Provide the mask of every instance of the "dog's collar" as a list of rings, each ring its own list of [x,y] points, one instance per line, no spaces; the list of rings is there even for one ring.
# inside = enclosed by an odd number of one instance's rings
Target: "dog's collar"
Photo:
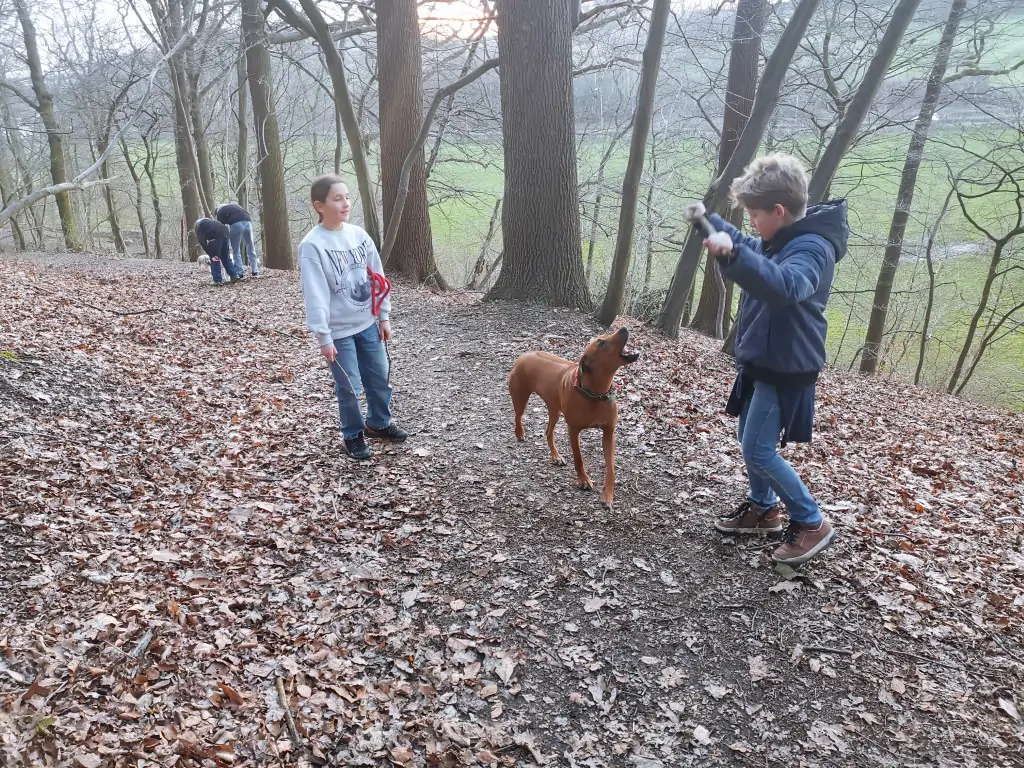
[[[616,392],[613,385],[608,392],[602,394],[596,393],[588,389],[583,386],[581,377],[582,371],[582,367],[577,367],[573,384],[575,390],[589,399],[599,401],[616,401]]]

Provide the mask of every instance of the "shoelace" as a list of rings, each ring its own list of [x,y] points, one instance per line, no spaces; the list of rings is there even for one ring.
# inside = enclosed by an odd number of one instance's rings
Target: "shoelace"
[[[741,517],[749,511],[752,505],[750,501],[746,501],[741,504],[733,511],[721,516],[720,519],[727,520],[735,519]]]
[[[782,535],[782,541],[787,544],[795,544],[800,532],[800,527],[792,523],[790,523],[785,529]]]

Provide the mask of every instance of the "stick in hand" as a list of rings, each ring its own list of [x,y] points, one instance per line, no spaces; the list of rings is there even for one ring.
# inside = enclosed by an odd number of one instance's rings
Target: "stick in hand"
[[[707,238],[708,243],[725,253],[731,252],[733,245],[731,237],[725,232],[718,231],[706,216],[706,209],[703,203],[698,202],[689,204],[683,209],[685,218],[703,229]]]

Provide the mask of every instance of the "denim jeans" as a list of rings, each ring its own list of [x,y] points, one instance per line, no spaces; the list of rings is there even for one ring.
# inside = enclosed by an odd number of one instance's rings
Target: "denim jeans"
[[[738,434],[747,471],[750,488],[749,501],[760,508],[768,508],[778,503],[779,497],[784,502],[791,520],[801,523],[816,524],[822,519],[818,505],[793,468],[777,451],[782,430],[781,413],[778,394],[775,386],[759,381],[755,385],[753,396],[740,414]]]
[[[224,240],[219,257],[210,259],[210,267],[213,280],[217,283],[223,282],[222,263],[230,278],[238,278],[244,276],[244,272],[241,268],[232,258],[231,249],[228,241]]]
[[[229,230],[229,235],[232,251],[237,258],[240,265],[244,269],[245,261],[240,250],[243,239],[249,264],[250,273],[254,276],[259,275],[259,267],[258,256],[254,242],[252,226],[250,221],[241,221],[230,225]]]
[[[355,437],[368,426],[377,429],[384,429],[390,426],[392,419],[390,409],[392,390],[388,383],[388,361],[377,323],[356,335],[333,340],[338,354],[335,362],[329,365],[334,378],[342,435],[347,439]],[[358,396],[358,385],[359,381],[365,388],[367,411],[365,422]]]

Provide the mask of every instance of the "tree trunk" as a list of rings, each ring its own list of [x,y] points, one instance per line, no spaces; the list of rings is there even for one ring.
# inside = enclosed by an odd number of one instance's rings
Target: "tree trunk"
[[[150,191],[154,212],[154,250],[157,259],[163,259],[162,239],[161,235],[162,227],[162,210],[157,185],[155,179],[156,156],[148,135],[143,135],[142,139],[146,152],[144,167],[150,186]],[[195,238],[194,231],[190,237]]]
[[[284,170],[272,86],[270,57],[266,45],[266,31],[259,0],[242,0],[242,25],[245,42],[248,78],[254,123],[254,135],[256,139],[262,209],[261,223],[264,235],[264,256],[266,267],[276,269],[292,269],[294,265],[290,232]]]
[[[380,153],[383,207],[383,223],[385,232],[393,212],[405,158],[416,142],[423,120],[423,100],[420,34],[416,0],[379,0],[376,4],[377,20],[377,51],[379,82]],[[430,281],[443,290],[448,288],[437,267],[434,256],[427,193],[424,152],[416,152],[409,179],[409,187],[401,215],[397,236],[385,267],[418,283]]]
[[[829,188],[843,158],[854,140],[862,122],[866,116],[887,73],[905,32],[913,19],[921,0],[900,0],[897,5],[868,67],[864,77],[815,169],[809,184],[808,197],[809,205],[821,202]]]
[[[721,174],[728,163],[748,120],[756,92],[761,41],[769,6],[767,0],[740,0],[736,12],[726,92],[726,98],[718,160],[717,173]],[[722,338],[725,331],[726,289],[715,259],[707,254],[703,284],[691,328],[715,338]],[[729,210],[719,210],[721,214],[729,218]],[[742,211],[740,211],[738,223],[742,223]]]
[[[116,253],[125,254],[127,249],[117,216],[117,211],[110,183],[106,184],[103,188],[104,199],[107,207],[112,239]],[[103,163],[100,170],[101,178],[109,178],[109,174],[108,163]],[[106,150],[102,144],[99,148],[100,153]]]
[[[329,25],[318,8],[316,0],[300,0],[301,7],[308,18],[304,19],[284,0],[278,0],[275,6],[288,22],[298,29],[310,32],[316,39],[322,50],[332,82],[336,108],[339,112],[351,151],[352,159],[363,210],[363,227],[378,247],[382,247],[382,234],[361,130],[348,87],[344,64],[340,53],[334,43]]]
[[[34,25],[28,12],[25,0],[15,0],[16,10],[22,27],[26,53],[26,58],[33,90],[37,99],[36,109],[46,130],[50,157],[50,175],[54,185],[65,184],[68,180],[65,151],[62,135],[62,130],[56,119],[53,106],[53,99],[44,78]],[[84,250],[77,226],[69,192],[61,192],[55,196],[66,246],[69,251],[78,252]]]
[[[607,166],[620,140],[632,127],[632,119],[624,129],[614,136],[603,154],[599,163],[596,181],[596,191],[589,235],[585,271],[585,278],[589,287],[592,274],[597,235],[600,225],[600,217],[602,206],[604,180]]]
[[[484,241],[481,247],[471,278],[466,287],[467,290],[472,291],[480,290],[481,285],[480,280],[484,273],[486,266],[486,255],[494,235],[501,208],[502,201],[499,197],[495,204]]]
[[[11,190],[13,186],[11,182],[11,178],[6,168],[0,168],[0,200],[5,208],[15,200],[15,196]],[[26,251],[26,240],[16,217],[13,215],[10,219],[11,230],[16,250],[21,251]]]
[[[902,252],[903,242],[915,193],[918,174],[933,117],[938,105],[952,49],[966,5],[966,0],[954,0],[944,28],[905,159],[895,208],[892,216],[886,249],[876,284],[869,324],[863,349],[860,371],[866,374],[874,374],[878,367],[883,334],[888,313],[891,295]]]
[[[182,201],[184,218],[187,223],[187,247],[190,261],[197,261],[201,249],[194,233],[194,222],[204,215],[204,204],[201,198],[196,164],[192,148],[190,119],[188,111],[180,98],[176,96],[172,98],[174,110],[174,127],[176,158],[179,182],[181,186]],[[180,61],[170,61],[170,74],[173,81],[181,81],[180,72]]]
[[[646,154],[646,147],[653,114],[654,100],[671,0],[654,0],[649,31],[643,54],[643,62],[628,163],[624,177],[616,245],[611,274],[604,299],[597,315],[597,321],[605,326],[610,326],[621,311],[633,246],[633,238],[639,190]]]
[[[236,151],[236,173],[234,185],[235,198],[240,206],[244,208],[248,206],[247,176],[248,172],[247,164],[248,154],[248,114],[246,89],[247,85],[245,47],[243,41],[239,55],[236,71],[238,107],[237,112],[237,123],[238,135]]]
[[[143,197],[141,178],[132,160],[129,148],[124,138],[120,138],[120,145],[126,165],[133,180],[136,192],[135,202],[136,212],[140,229],[140,234],[143,244],[146,258],[152,258],[152,253],[149,241],[143,205],[142,201]]]
[[[193,62],[190,61],[187,78],[188,100],[191,117],[193,142],[201,183],[202,192],[206,210],[211,213],[216,209],[215,191],[210,154],[203,119],[202,100],[198,85],[200,76],[198,71],[194,71]]]
[[[591,310],[592,305],[584,274],[581,250],[572,73],[572,22],[568,3],[545,0],[503,0],[497,6],[505,176],[502,213],[503,267],[487,298],[520,300],[533,303]]]
[[[704,202],[708,210],[719,210],[729,194],[730,184],[753,159],[775,107],[782,81],[820,0],[800,0],[766,64],[747,124],[725,169],[713,183],[705,196]],[[659,319],[659,326],[663,333],[673,338],[678,337],[680,324],[698,267],[703,238],[694,228],[690,231],[671,281],[665,305]]]
[[[996,241],[978,305],[976,310],[972,316],[961,351],[950,378],[947,388],[949,394],[959,393],[962,389],[956,388],[971,350],[982,317],[988,309],[988,303],[992,287],[999,274],[999,267],[1005,247],[1012,237]]]

